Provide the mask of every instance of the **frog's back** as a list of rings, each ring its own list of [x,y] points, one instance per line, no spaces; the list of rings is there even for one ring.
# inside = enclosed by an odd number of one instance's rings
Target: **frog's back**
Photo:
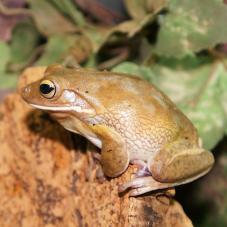
[[[179,135],[193,137],[195,141],[197,137],[196,131],[190,121],[178,110],[173,102],[163,93],[151,84],[139,78],[125,75],[123,74],[111,74],[103,72],[99,72],[94,75],[90,75],[100,79],[99,84],[99,89],[97,89],[96,94],[103,103],[103,105],[107,108],[108,112],[102,115],[103,118],[106,124],[116,129],[127,141],[127,145],[131,151],[131,159],[141,158],[145,160],[147,156],[161,149],[162,146],[175,139]]]

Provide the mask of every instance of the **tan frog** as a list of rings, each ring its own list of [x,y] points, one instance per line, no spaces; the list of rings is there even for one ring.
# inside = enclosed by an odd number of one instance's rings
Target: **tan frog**
[[[138,165],[138,171],[134,179],[121,185],[118,190],[121,192],[131,188],[130,195],[135,196],[154,190],[172,187],[190,182],[204,175],[210,170],[214,163],[214,159],[212,153],[202,148],[201,143],[196,130],[192,124],[187,118],[166,95],[149,83],[136,77],[110,72],[101,72],[79,68],[68,68],[61,65],[51,65],[46,69],[44,78],[25,87],[22,91],[22,96],[26,102],[35,107],[49,112],[62,126],[71,131],[82,135],[102,150],[100,160],[104,174],[109,177],[117,177],[125,171],[130,163]]]

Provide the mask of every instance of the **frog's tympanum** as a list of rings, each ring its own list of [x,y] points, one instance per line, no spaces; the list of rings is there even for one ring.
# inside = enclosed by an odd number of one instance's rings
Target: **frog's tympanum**
[[[94,144],[101,149],[100,160],[104,174],[109,177],[116,177],[122,174],[127,168],[130,163],[138,165],[138,170],[134,178],[130,181],[119,186],[119,192],[131,189],[131,195],[136,196],[150,191],[172,187],[190,182],[206,174],[211,168],[214,162],[212,153],[202,148],[201,141],[198,136],[197,131],[189,120],[166,95],[149,83],[139,78],[123,74],[104,71],[100,72],[78,68],[69,68],[58,65],[51,65],[46,69],[44,77],[40,80],[25,87],[22,91],[23,99],[31,105],[36,108],[47,111],[64,127],[72,132],[77,133],[85,137]]]

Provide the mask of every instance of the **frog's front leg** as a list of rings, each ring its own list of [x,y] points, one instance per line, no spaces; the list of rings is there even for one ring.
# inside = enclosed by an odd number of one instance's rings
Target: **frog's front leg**
[[[100,137],[102,141],[102,145],[100,161],[102,166],[102,169],[105,175],[109,177],[116,177],[118,176],[126,170],[129,164],[129,152],[128,152],[126,147],[125,142],[123,139],[114,129],[108,128],[102,125],[97,125],[93,127],[93,128],[98,135],[100,135]]]
[[[151,176],[143,177],[137,177],[130,181],[120,186],[119,189],[120,192],[124,191],[129,188],[134,189],[130,191],[130,196],[135,196],[143,194],[150,191],[172,187],[190,182],[206,174],[211,168],[214,162],[214,159],[212,153],[199,147],[195,147],[189,148],[184,141],[180,140],[166,146],[149,160],[146,167],[150,170]],[[141,171],[141,167],[139,171]]]

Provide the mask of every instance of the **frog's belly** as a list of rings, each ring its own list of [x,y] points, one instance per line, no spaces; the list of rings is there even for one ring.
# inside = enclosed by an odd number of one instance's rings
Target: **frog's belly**
[[[158,143],[151,143],[148,141],[143,141],[138,140],[134,141],[127,141],[127,149],[129,150],[130,156],[130,161],[136,160],[140,160],[147,161],[151,158],[161,149],[162,145]]]

